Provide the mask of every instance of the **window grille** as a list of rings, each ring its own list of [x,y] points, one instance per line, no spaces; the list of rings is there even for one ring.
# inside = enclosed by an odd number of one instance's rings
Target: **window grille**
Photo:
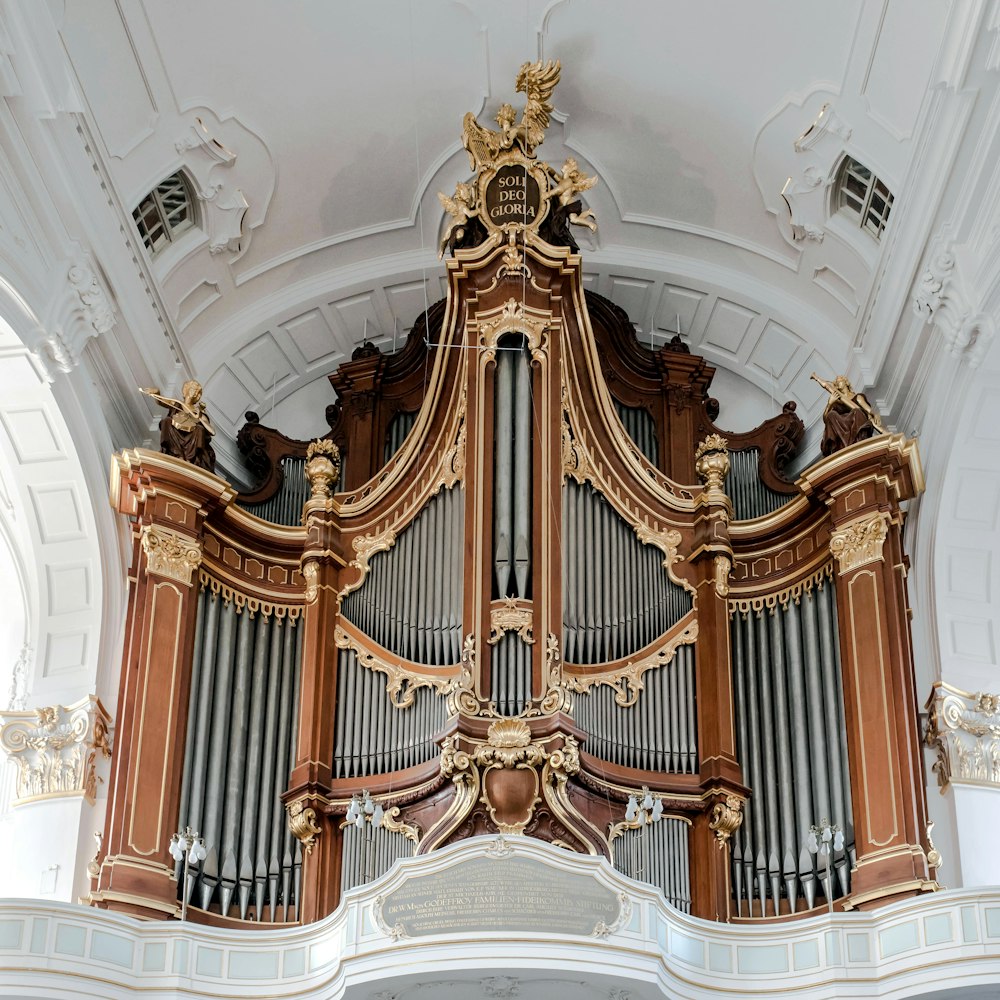
[[[189,185],[182,173],[177,172],[164,180],[140,202],[133,212],[133,218],[143,242],[152,255],[166,247],[181,234],[195,225],[194,204]]]
[[[885,184],[875,176],[873,172],[858,161],[847,157],[840,170],[836,187],[837,195],[837,209],[857,220],[860,227],[879,240],[887,223],[894,197]]]

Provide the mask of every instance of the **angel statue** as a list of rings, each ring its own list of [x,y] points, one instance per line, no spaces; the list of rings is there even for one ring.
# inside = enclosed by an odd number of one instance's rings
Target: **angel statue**
[[[821,452],[825,457],[857,442],[868,439],[874,435],[887,433],[879,414],[871,405],[863,393],[855,392],[847,377],[839,374],[831,383],[822,379],[815,373],[811,373],[811,378],[821,385],[831,395],[823,412],[824,434],[821,444]]]
[[[521,66],[515,85],[516,91],[525,93],[527,100],[520,122],[516,122],[516,110],[509,104],[503,103],[495,119],[501,127],[499,132],[480,126],[473,112],[466,113],[463,122],[463,144],[469,154],[471,168],[477,171],[493,164],[502,151],[511,149],[516,143],[527,158],[534,158],[534,150],[543,141],[553,107],[549,100],[560,78],[560,63],[556,59],[546,62],[526,63]]]
[[[185,460],[214,474],[215,466],[215,454],[211,444],[211,438],[215,432],[208,418],[205,404],[201,401],[202,387],[198,381],[192,379],[184,382],[181,401],[162,395],[158,388],[140,388],[140,392],[147,395],[169,411],[159,420],[161,453]]]
[[[592,189],[598,182],[597,176],[585,177],[574,158],[570,157],[564,163],[561,175],[548,167],[549,172],[556,183],[543,194],[544,199],[558,198],[559,206],[563,209],[570,209],[574,202],[579,209],[578,193]],[[592,210],[588,209],[578,214],[571,210],[567,220],[572,224],[585,226],[593,232],[598,228]]]
[[[472,184],[460,182],[456,185],[454,196],[450,198],[439,191],[438,197],[443,207],[450,217],[451,221],[441,241],[439,253],[439,258],[443,257],[445,251],[451,242],[460,243],[465,235],[467,222],[472,218],[478,215],[478,209],[475,205],[475,190]]]

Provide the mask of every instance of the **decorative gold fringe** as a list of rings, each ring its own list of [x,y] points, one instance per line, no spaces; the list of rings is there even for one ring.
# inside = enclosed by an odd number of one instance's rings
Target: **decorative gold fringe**
[[[799,604],[801,597],[810,593],[817,587],[823,587],[825,583],[833,578],[833,566],[832,561],[825,564],[807,577],[788,587],[768,594],[731,598],[728,603],[729,612],[731,616],[736,613],[746,616],[752,611],[759,617],[766,609],[772,615],[779,606],[786,610],[790,601]]]
[[[210,590],[212,594],[221,596],[225,603],[234,603],[238,613],[246,609],[253,618],[258,612],[266,618],[274,617],[280,620],[287,619],[293,623],[298,620],[302,612],[302,606],[279,604],[245,594],[216,578],[202,567],[199,571],[199,581],[202,588]]]

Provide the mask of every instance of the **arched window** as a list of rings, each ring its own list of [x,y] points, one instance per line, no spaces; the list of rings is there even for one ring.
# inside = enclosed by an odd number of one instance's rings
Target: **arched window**
[[[879,240],[887,223],[894,197],[886,185],[868,168],[854,158],[846,157],[839,170],[835,190],[835,209],[856,220],[860,227]]]
[[[154,255],[163,249],[183,233],[195,225],[195,207],[189,183],[180,170],[159,183],[139,204],[133,212],[133,218],[146,248]]]

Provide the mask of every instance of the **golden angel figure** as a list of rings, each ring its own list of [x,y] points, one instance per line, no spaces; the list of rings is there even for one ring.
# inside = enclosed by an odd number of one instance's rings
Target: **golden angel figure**
[[[194,379],[183,382],[181,401],[162,395],[158,388],[140,388],[140,392],[147,395],[169,411],[160,421],[161,453],[188,461],[211,472],[215,470],[215,454],[211,444],[211,438],[215,432],[202,399],[202,385]]]
[[[575,158],[569,157],[564,163],[561,174],[548,168],[556,183],[546,191],[543,197],[546,199],[557,198],[560,206],[565,208],[575,201],[580,193],[591,189],[598,183],[597,175],[587,178],[579,167]],[[592,232],[598,227],[591,210],[587,210],[579,214],[574,213],[569,216],[569,223],[588,227]]]
[[[475,189],[471,184],[460,182],[456,186],[454,196],[450,198],[442,193],[438,193],[439,200],[445,210],[451,217],[451,221],[442,239],[439,250],[439,258],[443,257],[446,249],[453,238],[457,241],[461,240],[465,234],[465,224],[471,218],[478,215],[478,209],[475,205]]]
[[[810,377],[822,386],[830,395],[823,414],[825,428],[820,452],[826,456],[852,444],[886,432],[880,416],[863,394],[855,391],[846,376],[840,374],[831,382],[822,379],[814,372]]]

